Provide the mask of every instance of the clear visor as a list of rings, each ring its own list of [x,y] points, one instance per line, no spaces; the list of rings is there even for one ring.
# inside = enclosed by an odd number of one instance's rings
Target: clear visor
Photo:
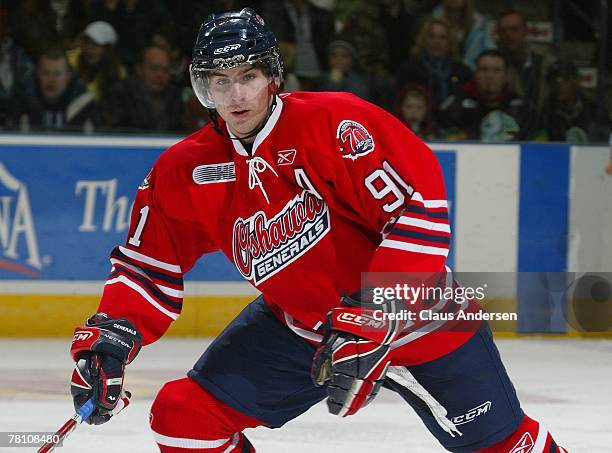
[[[195,94],[200,102],[208,109],[234,109],[247,108],[250,104],[266,95],[272,94],[276,91],[277,83],[274,77],[269,76],[262,68],[251,64],[245,64],[229,69],[210,69],[200,68],[193,63],[190,67],[191,83]]]

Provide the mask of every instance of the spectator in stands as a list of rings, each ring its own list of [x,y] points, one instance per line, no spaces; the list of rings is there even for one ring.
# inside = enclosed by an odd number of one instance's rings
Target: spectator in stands
[[[112,86],[127,75],[125,67],[121,63],[114,46],[117,41],[117,33],[111,25],[102,21],[97,21],[89,24],[82,33],[79,46],[68,54],[71,65],[77,72],[89,91],[93,93],[98,103],[103,98]]]
[[[378,6],[375,2],[371,2],[364,0],[357,0],[352,10],[343,25],[342,38],[353,45],[356,50],[359,63],[365,70],[373,66],[373,62],[381,63],[383,72],[389,73],[389,57],[387,51],[387,39],[385,31],[377,20],[378,16]]]
[[[0,129],[12,129],[16,127],[11,116],[15,109],[17,100],[24,95],[27,87],[33,83],[34,69],[34,65],[28,57],[23,49],[17,46],[12,38],[8,33],[8,15],[5,9],[0,9]]]
[[[419,137],[426,140],[435,138],[435,131],[432,122],[432,116],[429,110],[430,101],[429,100],[429,94],[425,88],[419,85],[413,84],[408,84],[401,88],[396,99],[395,104],[394,114],[415,133]]]
[[[552,141],[566,141],[574,143],[583,143],[597,141],[605,141],[607,135],[606,126],[601,124],[597,120],[596,106],[586,98],[580,89],[579,78],[577,67],[570,60],[561,60],[554,63],[549,70],[548,79],[551,89],[550,101],[547,108],[548,116],[548,138]]]
[[[432,11],[433,17],[442,17],[449,23],[455,35],[456,40],[459,44],[459,53],[462,61],[471,68],[475,68],[475,62],[479,54],[485,50],[495,48],[495,45],[488,31],[487,25],[488,19],[475,10],[474,4],[474,0],[443,0],[441,4]]]
[[[368,99],[368,87],[364,76],[355,67],[356,61],[355,50],[352,45],[345,41],[339,40],[335,40],[330,43],[328,47],[328,59],[329,69],[324,75],[318,87],[320,91],[334,91],[351,92],[365,99]]]
[[[108,96],[102,101],[103,107],[104,120],[107,127],[128,132],[144,131],[155,132],[175,132],[181,130],[182,108],[182,101],[180,89],[170,83],[170,56],[167,48],[154,45],[149,45],[142,50],[139,62],[134,66],[135,74],[120,81],[110,90]]]
[[[549,53],[538,52],[527,44],[527,25],[525,19],[521,13],[515,10],[509,10],[500,15],[498,21],[498,48],[505,56],[509,64],[508,72],[510,88],[525,99],[529,99],[539,107],[543,106],[547,100],[548,94],[546,79],[546,75],[555,58]]]
[[[371,2],[363,0],[358,0],[346,21],[341,35],[342,39],[352,44],[356,51],[358,65],[364,72],[369,88],[370,96],[368,100],[390,111],[392,110],[395,96],[395,80],[389,69],[390,65],[386,31],[380,21],[380,8],[377,2]]]
[[[191,50],[188,55],[184,53],[182,48],[178,44],[178,36],[173,34],[156,34],[153,38],[151,44],[166,48],[170,55],[170,64],[171,82],[184,90],[191,90],[191,86],[189,74],[189,66],[191,62]]]
[[[445,129],[444,138],[455,139],[479,139],[485,141],[529,140],[538,138],[543,136],[543,129],[535,105],[523,99],[516,93],[509,90],[508,82],[507,64],[503,55],[498,50],[489,50],[481,53],[477,60],[477,66],[473,79],[466,83],[458,94],[450,97],[442,106],[440,114],[440,127]]]
[[[402,86],[409,82],[421,85],[427,89],[431,96],[429,109],[436,116],[440,106],[449,96],[453,94],[469,80],[472,74],[471,69],[459,60],[458,51],[454,37],[446,21],[441,18],[429,18],[422,26],[417,36],[415,44],[412,50],[412,57],[404,62],[400,68],[397,77],[398,86]]]
[[[100,0],[95,2],[92,14],[92,20],[98,20],[110,23],[118,34],[118,42],[116,46],[122,62],[127,68],[130,73],[133,66],[136,62],[143,48],[151,43],[154,36],[159,33],[165,33],[174,28],[174,24],[169,19],[169,12],[163,0]]]
[[[364,0],[358,0],[354,6],[353,10],[346,19],[342,34],[344,38],[356,47],[363,67],[373,59],[382,61],[387,72],[394,75],[403,59],[408,55],[413,44],[414,26],[414,17],[406,8],[403,0],[382,0],[375,2]]]
[[[269,0],[264,3],[263,15],[266,19],[267,24],[274,32],[284,53],[293,54],[293,72],[297,77],[302,90],[312,90],[316,88],[327,66],[326,58],[328,44],[333,40],[334,30],[334,17],[332,12],[318,7],[308,0],[284,0],[280,6],[277,0]]]
[[[77,76],[73,74],[66,55],[62,49],[53,48],[43,52],[38,61],[36,72],[36,81],[21,99],[15,112],[22,130],[69,131],[78,131],[91,132],[100,124],[100,112],[93,95],[87,91]]]

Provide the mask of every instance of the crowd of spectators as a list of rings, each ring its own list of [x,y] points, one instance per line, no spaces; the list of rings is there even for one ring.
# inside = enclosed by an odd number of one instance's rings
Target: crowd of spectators
[[[416,134],[426,139],[480,140],[489,141],[527,140],[589,142],[608,140],[610,118],[581,87],[577,65],[549,47],[531,47],[528,38],[527,17],[518,10],[501,11],[494,19],[477,12],[473,0],[265,0],[251,1],[229,0],[192,1],[144,0],[7,0],[0,9],[0,130],[141,133],[190,133],[208,122],[207,114],[190,89],[188,72],[190,52],[199,24],[208,14],[249,6],[260,12],[278,38],[286,70],[285,91],[344,91],[353,93],[392,112]]]

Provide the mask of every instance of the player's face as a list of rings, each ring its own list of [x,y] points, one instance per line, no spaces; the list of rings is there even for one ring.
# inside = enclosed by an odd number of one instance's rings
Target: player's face
[[[227,124],[232,133],[238,137],[246,136],[259,126],[265,119],[269,112],[271,80],[260,68],[249,65],[243,65],[232,69],[213,71],[208,75],[209,97],[214,101],[216,110]]]

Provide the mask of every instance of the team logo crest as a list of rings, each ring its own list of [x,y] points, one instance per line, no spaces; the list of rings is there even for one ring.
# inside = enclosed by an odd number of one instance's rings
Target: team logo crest
[[[343,120],[338,127],[336,137],[340,144],[340,149],[343,157],[355,160],[359,157],[367,154],[373,151],[375,147],[375,144],[372,136],[363,125],[355,121],[349,120]]]

